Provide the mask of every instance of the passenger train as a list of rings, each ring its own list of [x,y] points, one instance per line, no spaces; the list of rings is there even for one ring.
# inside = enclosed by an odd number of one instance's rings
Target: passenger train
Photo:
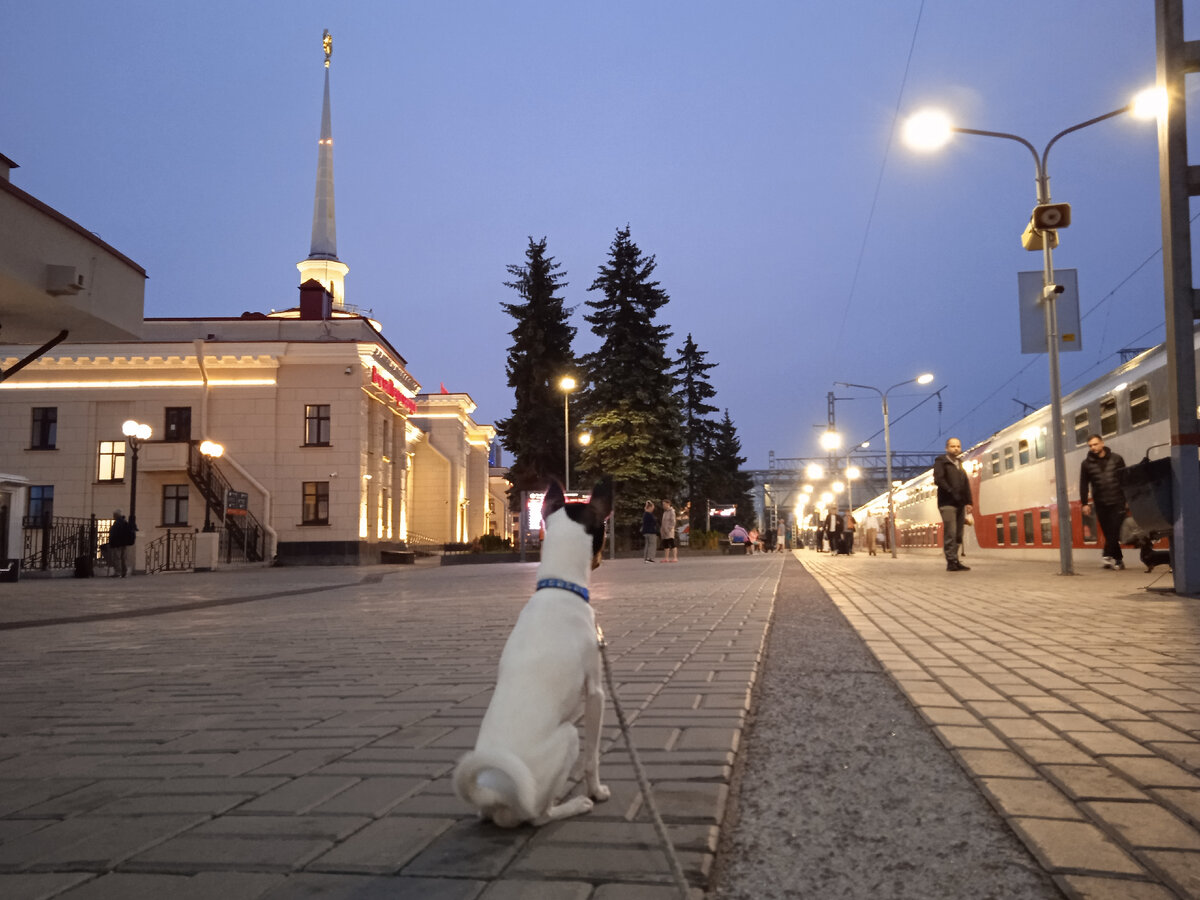
[[[1058,559],[1059,535],[1054,468],[1050,435],[1050,406],[1030,414],[965,451],[963,461],[970,480],[974,502],[973,525],[964,529],[964,554],[1001,552],[1010,558]],[[1062,398],[1064,447],[1074,549],[1102,549],[1094,514],[1082,515],[1079,499],[1079,471],[1088,450],[1087,439],[1093,433],[1101,435],[1109,449],[1121,455],[1129,466],[1149,455],[1154,458],[1170,455],[1166,345],[1144,351],[1102,377]],[[895,489],[893,499],[896,512],[897,543],[901,547],[942,547],[942,535],[932,468]],[[886,492],[854,512],[858,521],[868,508],[882,519],[888,513]],[[1194,332],[1194,348],[1200,370],[1200,332]]]

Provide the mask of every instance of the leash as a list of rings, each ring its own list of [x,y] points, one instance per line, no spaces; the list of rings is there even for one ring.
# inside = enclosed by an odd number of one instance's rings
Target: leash
[[[629,752],[639,787],[666,855],[681,900],[690,900],[690,890],[688,882],[653,797],[650,785],[632,739],[629,726],[620,703],[614,686],[612,673],[607,654],[607,644],[601,628],[597,624],[597,640],[603,666],[608,695],[615,711],[622,734]]]

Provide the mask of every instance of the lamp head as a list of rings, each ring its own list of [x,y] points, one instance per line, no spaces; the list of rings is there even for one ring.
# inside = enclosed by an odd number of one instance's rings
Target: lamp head
[[[921,385],[924,385],[932,382],[935,376],[931,373],[924,373],[917,377],[916,382]]]
[[[904,142],[911,148],[920,151],[933,151],[941,148],[949,141],[953,133],[953,127],[950,117],[941,110],[927,109],[917,112],[908,118],[904,124],[902,133]]]

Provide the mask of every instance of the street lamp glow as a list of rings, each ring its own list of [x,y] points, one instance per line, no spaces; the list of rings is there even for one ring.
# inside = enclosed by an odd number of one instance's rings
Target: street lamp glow
[[[821,448],[827,451],[831,451],[840,448],[842,441],[842,437],[838,432],[831,430],[827,430],[822,435],[820,439]]]
[[[221,444],[210,440],[206,440],[200,443],[199,452],[205,456],[218,458],[223,456],[224,448]]]
[[[931,383],[934,379],[934,375],[931,373],[924,373],[917,377],[916,383],[920,385],[925,385]]]
[[[861,470],[856,466],[851,466],[846,469],[845,475],[848,480],[854,480],[860,478],[861,474]]]
[[[134,437],[140,440],[148,440],[152,433],[151,425],[140,423],[134,420],[126,420],[122,426],[122,432],[129,437]]]
[[[824,475],[824,469],[818,464],[814,463],[810,463],[805,470],[806,477],[812,480],[820,480]]]
[[[812,484],[805,483],[802,488],[804,494],[809,495],[813,493],[814,489]]]
[[[950,140],[954,129],[951,119],[945,112],[935,109],[924,109],[907,118],[902,133],[904,142],[913,149],[923,151],[933,151],[941,148]]]
[[[831,489],[834,494],[838,494],[842,493],[845,489],[845,484],[841,481],[836,481],[831,484]]]
[[[564,391],[570,391],[576,389],[577,383],[573,377],[569,376],[563,376],[559,383],[559,388]]]
[[[578,438],[578,443],[582,446],[588,446],[592,441],[592,436],[591,432],[582,432]]]
[[[1166,113],[1168,106],[1168,98],[1165,89],[1153,87],[1139,92],[1131,103],[1131,114],[1137,119],[1158,119]]]
[[[820,504],[824,507],[829,505],[833,499],[833,495],[829,492],[825,492],[820,495],[819,500]]]

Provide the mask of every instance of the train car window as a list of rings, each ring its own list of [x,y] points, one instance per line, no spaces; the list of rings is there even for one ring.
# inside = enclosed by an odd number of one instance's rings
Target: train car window
[[[1009,514],[1009,543],[1013,545],[1018,545],[1018,521],[1016,513]]]
[[[1086,445],[1089,434],[1089,415],[1087,409],[1075,412],[1074,420],[1075,446],[1081,446]]]
[[[1004,448],[1004,467],[1005,471],[1012,471],[1014,467],[1014,458],[1013,449],[1011,446]]]
[[[1030,446],[1029,441],[1025,439],[1021,439],[1018,443],[1018,456],[1020,465],[1028,465],[1030,461]]]
[[[1109,437],[1118,433],[1117,401],[1115,397],[1110,396],[1101,400],[1100,405],[1100,431],[1102,437]]]
[[[1041,541],[1044,546],[1051,546],[1053,537],[1051,515],[1049,509],[1042,509],[1040,513]]]
[[[1131,388],[1129,394],[1129,404],[1131,425],[1135,427],[1149,423],[1151,419],[1151,408],[1148,384],[1142,383]]]
[[[993,451],[991,454],[991,471],[992,475],[1000,475],[1000,451]]]
[[[1034,441],[1035,449],[1035,458],[1041,460],[1046,458],[1046,448],[1047,430],[1043,428],[1038,431]]]
[[[1023,513],[1023,521],[1024,543],[1027,545],[1034,545],[1034,517],[1032,511],[1027,511]]]
[[[1005,542],[1004,517],[1002,516],[995,516],[996,533],[996,537],[998,545],[1003,545]]]

